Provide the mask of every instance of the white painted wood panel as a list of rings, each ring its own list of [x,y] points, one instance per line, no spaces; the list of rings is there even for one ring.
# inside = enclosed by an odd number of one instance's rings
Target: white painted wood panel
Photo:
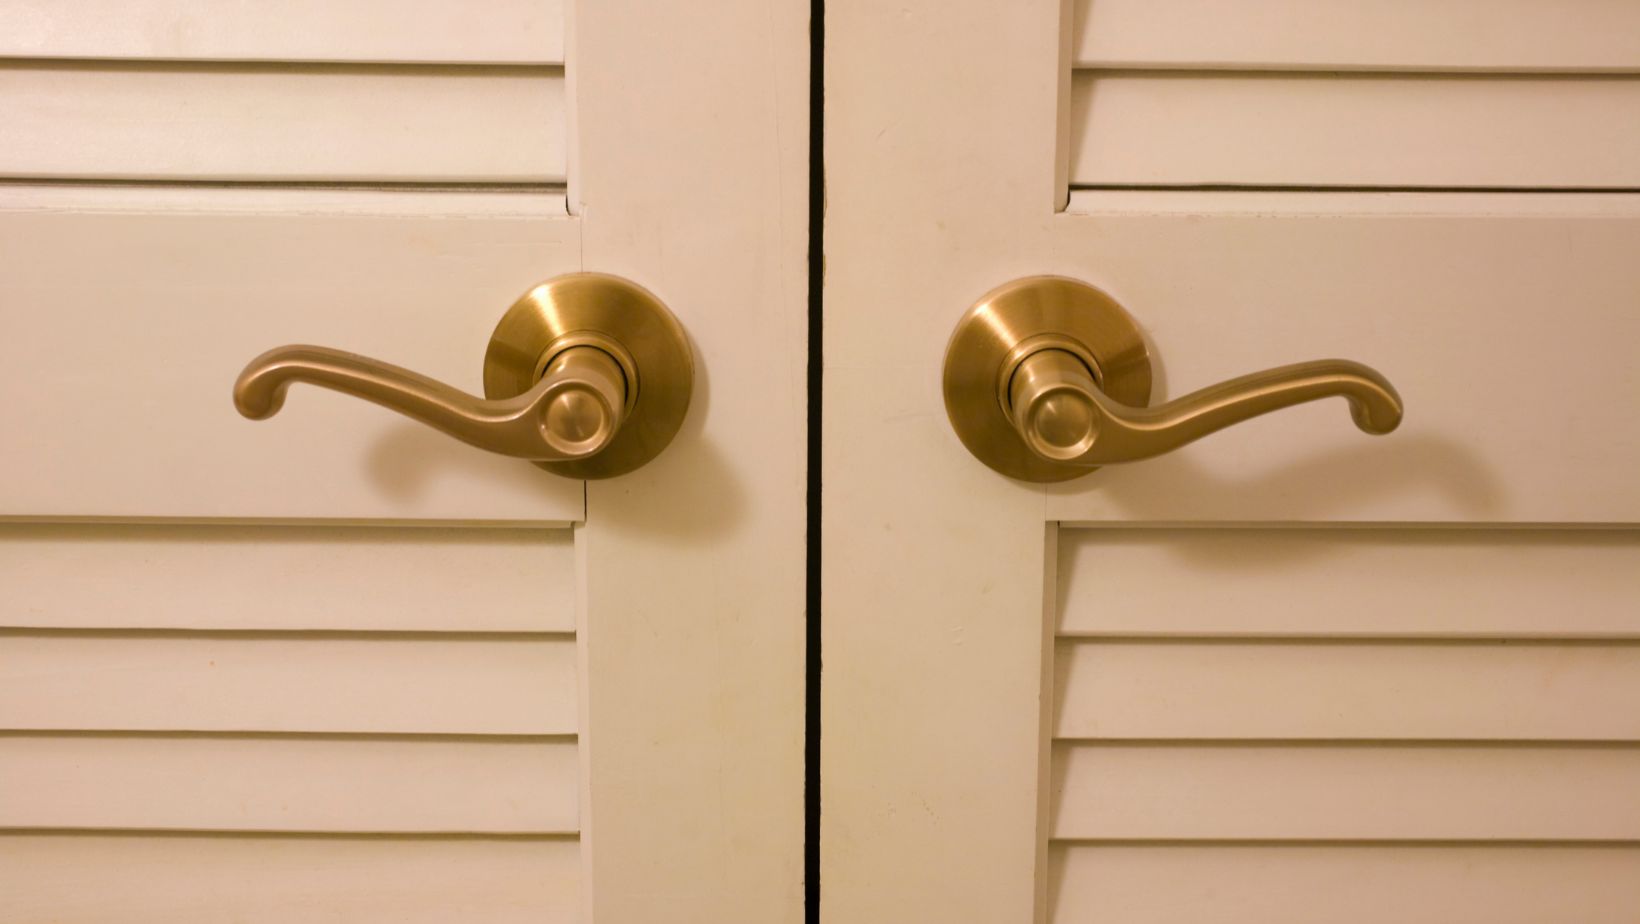
[[[1340,70],[1633,71],[1640,68],[1640,7],[1622,0],[1236,0],[1075,0],[1074,56],[1077,67],[1248,68]]]
[[[573,536],[565,529],[485,529],[149,524],[0,524],[0,628],[220,629],[458,632],[573,632],[575,628]]]
[[[1057,924],[1092,921],[1126,924],[1185,924],[1189,922],[1244,921],[1277,924],[1539,924],[1575,920],[1583,924],[1629,924],[1640,901],[1640,850],[1633,847],[1437,846],[1415,848],[1370,846],[1326,847],[1262,846],[1075,846],[1053,852],[1049,919]]]
[[[557,735],[577,732],[576,641],[567,637],[524,638],[350,635],[111,633],[30,633],[0,632],[0,728],[23,730],[123,730]]]
[[[8,0],[0,5],[0,56],[34,58],[482,63],[560,64],[564,61],[565,6],[563,0],[487,0],[479,4],[454,0]]]
[[[579,905],[581,785],[572,549],[568,530],[208,524],[0,524],[0,578],[5,619],[126,628],[0,632],[0,766],[0,862],[25,875],[0,902],[0,921],[15,907],[49,902],[76,876],[114,877],[103,865],[141,866],[143,858],[168,851],[200,876],[220,875],[281,893],[269,906],[385,920],[412,898],[434,908],[498,908],[572,919]],[[127,920],[213,908],[244,896],[193,889],[159,875],[127,893],[123,908],[66,900],[50,907]],[[351,834],[553,834],[551,857],[479,857],[444,840],[351,839],[360,849],[341,850],[329,839],[267,840],[262,832]],[[415,868],[424,856],[423,846],[451,869],[408,883],[392,879],[381,852]],[[137,837],[136,832],[259,832],[257,839]],[[505,875],[460,869],[475,862],[500,865]],[[544,625],[561,627],[556,634],[519,631]],[[502,890],[505,898],[471,894],[477,888]],[[181,623],[215,631],[155,629]]]
[[[1062,636],[1317,636],[1634,638],[1640,635],[1640,534],[1628,530],[1386,529],[1067,529],[1060,540],[1058,633]]]
[[[21,178],[217,181],[564,183],[566,175],[566,121],[563,71],[555,68],[469,68],[247,65],[144,65],[34,62],[0,64],[0,177]]]
[[[1425,746],[1253,744],[1195,745],[1089,745],[1066,743],[1055,746],[1053,839],[1144,840],[1640,840],[1640,777],[1640,749],[1629,746]]]
[[[1500,642],[1191,642],[1060,642],[1058,655],[1055,735],[1064,738],[1543,739],[1640,740],[1640,644]]]
[[[1547,760],[1535,769],[1507,762],[1537,745],[1583,754],[1591,739],[1636,740],[1640,668],[1630,639],[1540,643],[1627,616],[1623,583],[1599,610],[1571,612],[1600,593],[1550,549],[1490,567],[1558,566],[1567,583],[1534,630],[1506,608],[1404,623],[1394,639],[1328,639],[1367,608],[1355,554],[1305,550],[1315,575],[1269,572],[1270,622],[1316,614],[1336,622],[1255,642],[1271,623],[1201,622],[1257,606],[1250,596],[1201,613],[1177,612],[1188,593],[1235,592],[1239,567],[1194,554],[1166,569],[1158,557],[1089,599],[1123,639],[1054,643],[1058,524],[1102,527],[1392,526],[1404,531],[1446,526],[1623,527],[1640,520],[1634,296],[1640,209],[1634,196],[1430,194],[1414,203],[1353,192],[1198,194],[1156,208],[1149,192],[1088,214],[1054,214],[1065,199],[1066,124],[1090,131],[1141,170],[1169,158],[1240,156],[1256,170],[1285,166],[1295,145],[1337,143],[1354,180],[1436,165],[1460,186],[1633,169],[1634,155],[1599,160],[1629,140],[1632,82],[1608,78],[1248,75],[1282,61],[1242,62],[1234,74],[1099,72],[1113,80],[1316,88],[1313,112],[1278,98],[1272,109],[1304,116],[1308,134],[1379,132],[1384,138],[1291,139],[1214,101],[1148,109],[1128,124],[1072,123],[1070,3],[909,2],[829,8],[827,51],[825,698],[823,908],[847,922],[1117,921],[1628,921],[1638,900],[1632,833],[1615,854],[1557,838],[1624,819],[1565,811],[1580,784],[1588,801],[1623,799],[1610,768]],[[967,455],[948,427],[935,375],[953,324],[986,290],[1044,272],[1084,279],[1111,292],[1142,325],[1155,365],[1157,403],[1259,368],[1338,355],[1381,368],[1407,400],[1406,424],[1388,439],[1362,437],[1338,400],[1267,416],[1158,459],[1047,487],[1008,482]],[[1275,812],[1245,838],[1193,849],[1140,832],[1071,869],[1083,846],[1049,843],[1054,735],[1105,737],[1098,746],[1221,748],[1357,748],[1404,793],[1377,792],[1370,774],[1317,765],[1341,792],[1312,819]],[[1462,830],[1426,847],[1343,834],[1344,845],[1258,839],[1331,821],[1340,834],[1352,794],[1413,804],[1453,781],[1447,765],[1391,764],[1412,738],[1426,748],[1509,750],[1494,779],[1443,810],[1470,832],[1530,821],[1544,839],[1466,844]],[[1249,802],[1276,800],[1281,781],[1245,766],[1183,766],[1139,794],[1187,823],[1160,784],[1191,771],[1230,779],[1213,811],[1237,812],[1240,780]],[[1537,6],[1564,21],[1525,42],[1579,64],[1608,37],[1569,3]],[[1356,69],[1477,68],[1516,4],[1502,0],[1457,44],[1458,61],[1361,60]],[[1350,94],[1368,83],[1435,100],[1472,93],[1441,111],[1374,110]],[[1243,32],[1297,37],[1339,5],[1322,0],[1277,23],[1244,23]],[[1500,598],[1464,584],[1466,552],[1453,559],[1453,610]],[[1276,3],[1200,5],[1205,27]],[[1620,554],[1593,554],[1595,573],[1622,580]],[[1491,818],[1478,806],[1512,789],[1522,802]],[[1403,52],[1392,36],[1364,31],[1357,47]],[[1417,15],[1442,4],[1388,3],[1375,16]],[[1449,150],[1419,151],[1408,124]],[[1380,605],[1398,603],[1396,578],[1384,578]],[[1509,573],[1498,583],[1529,591],[1532,577]],[[1290,797],[1326,801],[1300,778]],[[1290,599],[1274,587],[1287,575],[1300,583]],[[1184,807],[1207,802],[1212,790],[1181,796]],[[1597,86],[1593,109],[1572,90]]]
[[[1518,904],[1534,910],[1521,920],[1577,918],[1584,899],[1601,915],[1627,901],[1619,885],[1640,858],[1640,804],[1624,796],[1639,789],[1640,648],[1633,645],[1636,544],[1628,529],[1108,529],[1062,529],[1059,547],[1051,774],[1043,805],[1047,920],[1198,921],[1211,894],[1214,919],[1328,920],[1337,882],[1349,881],[1348,908],[1371,907],[1378,920],[1507,920]],[[1602,841],[1624,845],[1625,854],[1587,851]],[[1558,887],[1568,876],[1585,890],[1574,897]],[[1160,882],[1189,881],[1183,895]],[[1397,905],[1403,890],[1419,899]]]
[[[0,834],[0,919],[21,922],[56,920],[102,924],[173,924],[178,921],[232,920],[246,924],[283,924],[294,920],[360,924],[443,924],[455,920],[521,924],[555,924],[581,920],[581,845],[572,839],[449,839],[338,837],[107,836],[68,834]]]
[[[1501,77],[1384,75],[1152,73],[1078,71],[1072,78],[1070,180],[1071,185],[1227,185],[1284,186],[1634,188],[1640,181],[1640,80],[1626,77]]]
[[[222,831],[535,833],[574,834],[578,831],[578,760],[575,740],[349,738],[264,736],[34,735],[0,735],[0,828]]]
[[[363,216],[409,218],[564,219],[569,215],[566,194],[562,189],[506,186],[494,187],[393,186],[225,185],[205,187],[185,184],[123,184],[115,182],[33,183],[19,181],[0,188],[0,200],[6,211],[58,211],[155,214],[182,213],[193,214]]]
[[[2,389],[31,405],[0,429],[32,440],[9,450],[0,515],[15,518],[161,518],[481,525],[588,522],[576,538],[579,638],[582,692],[578,718],[597,745],[582,748],[585,818],[596,819],[596,850],[551,840],[588,867],[584,900],[544,901],[542,892],[574,881],[490,856],[458,856],[416,881],[432,861],[405,857],[399,870],[369,854],[234,853],[242,843],[468,844],[468,838],[133,837],[136,848],[191,842],[152,865],[97,851],[98,837],[24,865],[22,901],[81,918],[185,920],[231,917],[280,919],[700,921],[798,921],[802,908],[802,736],[802,516],[802,376],[806,200],[808,3],[744,0],[710,4],[604,0],[576,9],[578,219],[550,218],[534,206],[541,192],[519,193],[503,220],[471,204],[481,193],[440,193],[430,221],[396,191],[221,189],[195,194],[185,179],[164,190],[80,186],[72,217],[48,208],[40,223],[0,226],[0,247],[28,268],[0,267],[0,300],[13,377]],[[274,343],[309,340],[370,353],[474,390],[489,328],[517,294],[541,278],[582,268],[621,273],[650,287],[681,316],[716,387],[669,450],[639,473],[587,487],[510,460],[494,459],[353,400],[298,387],[278,419],[253,424],[234,417],[225,390],[244,361]],[[137,631],[102,635],[123,643],[290,642],[371,647],[348,672],[357,683],[398,684],[396,670],[372,675],[371,666],[399,643],[493,642],[532,647],[534,638],[401,636]],[[120,397],[101,433],[69,434],[84,398]],[[418,694],[463,700],[469,677],[424,672]],[[313,697],[311,666],[281,673],[287,699]],[[36,190],[0,192],[5,208],[39,211]],[[554,693],[527,687],[504,721]],[[724,273],[723,254],[749,259],[754,272]],[[121,674],[111,656],[86,676]],[[78,366],[61,359],[89,338]],[[140,196],[171,199],[144,214]],[[67,632],[53,639],[94,641],[93,633]],[[599,514],[586,518],[584,488]]]
[[[585,267],[633,277],[664,299],[684,323],[697,353],[695,398],[678,439],[641,472],[586,484],[588,521],[577,534],[585,570],[583,639],[587,682],[591,924],[797,923],[804,920],[804,745],[805,521],[809,217],[811,4],[806,0],[595,0],[575,6],[574,64]]]
[[[580,268],[579,223],[569,219],[278,214],[107,213],[7,208],[7,192],[0,193],[0,373],[0,432],[6,433],[6,478],[0,481],[0,517],[135,517],[568,522],[583,519],[582,484],[469,447],[366,402],[298,384],[280,415],[262,423],[244,420],[232,408],[230,386],[245,363],[276,344],[323,343],[381,358],[477,393],[488,336],[506,308],[535,282]]]
[[[1613,197],[1628,203],[1626,213],[1601,216],[1542,213],[1428,216],[1320,212],[1277,216],[1198,209],[1179,213],[1046,216],[1029,272],[1058,272],[1104,287],[1134,315],[1149,340],[1158,375],[1153,404],[1261,368],[1330,356],[1354,358],[1379,369],[1396,385],[1407,405],[1406,422],[1390,437],[1366,437],[1351,424],[1343,401],[1324,401],[1246,422],[1155,460],[1103,469],[1087,478],[1045,488],[1047,519],[1071,522],[1216,523],[1226,522],[1622,524],[1640,520],[1640,416],[1632,413],[1632,396],[1640,392],[1640,319],[1632,294],[1640,289],[1640,196]],[[974,298],[1007,273],[989,282],[973,281]]]

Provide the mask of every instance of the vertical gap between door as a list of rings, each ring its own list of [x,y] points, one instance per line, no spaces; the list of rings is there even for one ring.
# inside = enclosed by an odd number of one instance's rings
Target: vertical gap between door
[[[808,222],[808,313],[806,527],[805,600],[806,640],[805,697],[804,892],[805,922],[815,924],[820,921],[820,786],[822,633],[821,622],[822,454],[823,316],[825,179],[823,158],[824,122],[824,0],[811,0],[809,97]]]

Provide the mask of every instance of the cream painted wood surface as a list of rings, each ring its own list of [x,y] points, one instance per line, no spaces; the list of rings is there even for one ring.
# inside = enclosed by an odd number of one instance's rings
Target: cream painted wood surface
[[[1071,183],[1080,186],[1186,186],[1630,188],[1640,187],[1640,127],[1632,115],[1640,109],[1640,77],[1543,75],[1456,76],[1448,74],[1239,73],[1077,70],[1072,83]]]
[[[1072,743],[1056,747],[1052,837],[1057,841],[1280,840],[1397,840],[1634,841],[1640,826],[1640,804],[1620,796],[1640,785],[1640,749],[1618,745],[1553,746],[1500,744],[1419,746],[1370,744],[1310,746],[1292,743],[1227,746],[1190,742],[1127,745]]]
[[[13,629],[303,630],[325,632],[381,630],[430,633],[575,632],[575,568],[569,530],[425,527],[414,530],[367,526],[341,531],[322,526],[163,525],[139,523],[102,525],[95,529],[69,524],[11,524],[0,530],[0,585],[4,585]]]
[[[111,920],[160,924],[181,919],[233,919],[249,922],[281,922],[304,918],[437,924],[456,918],[524,924],[578,919],[584,886],[578,882],[579,844],[566,838],[434,838],[299,836],[229,837],[193,834],[140,838],[127,834],[56,833],[0,836],[0,884],[20,919]],[[87,886],[86,870],[94,871],[94,889]]]
[[[9,128],[0,138],[0,178],[253,182],[565,184],[569,122],[564,64],[568,17],[562,0],[503,0],[474,7],[445,0],[233,3],[174,0],[40,2],[13,0],[0,5],[0,118]]]
[[[1545,87],[1554,119],[1574,118],[1599,93],[1627,93],[1628,76],[1541,76],[1640,69],[1621,5],[1514,3],[1063,3],[1047,0],[999,7],[976,2],[828,8],[822,911],[837,922],[1627,921],[1640,905],[1632,800],[1640,708],[1635,466],[1640,463],[1635,384],[1640,201],[1631,193],[1571,194],[1540,189],[1588,182],[1599,150],[1620,147],[1624,119],[1601,119],[1583,144],[1546,131],[1510,147],[1454,137],[1446,149],[1411,130],[1463,125],[1460,94],[1496,95],[1511,132],[1527,125]],[[1279,363],[1341,355],[1381,368],[1407,400],[1406,425],[1383,440],[1360,435],[1336,400],[1292,410],[1227,430],[1172,455],[1047,488],[1011,482],[985,468],[953,437],[939,394],[939,366],[954,323],[981,294],[1008,280],[1049,272],[1103,286],[1136,316],[1153,354],[1157,401]],[[1245,155],[1258,175],[1131,174],[1132,189],[1073,189],[1081,135],[1145,170]],[[1124,80],[1140,98],[1160,86],[1181,97],[1100,135],[1099,93]],[[1295,87],[1317,106],[1298,145],[1250,114],[1301,121]],[[1357,91],[1370,83],[1431,111],[1410,116],[1399,98],[1368,114]],[[1199,136],[1156,120],[1195,107],[1212,130]],[[1160,189],[1161,183],[1241,182],[1272,188],[1226,191]],[[1520,188],[1520,192],[1402,192],[1426,184]],[[1092,89],[1093,120],[1078,122],[1078,84]],[[1328,175],[1303,158],[1336,142]],[[1349,146],[1369,120],[1377,139]],[[1315,186],[1389,185],[1384,193]]]
[[[1104,863],[1144,879],[1160,874],[1238,893],[1235,908],[1281,920],[1299,904],[1264,904],[1247,888],[1263,879],[1248,850],[1273,850],[1301,894],[1336,875],[1362,876],[1383,894],[1358,898],[1400,919],[1508,919],[1513,914],[1618,920],[1636,906],[1626,881],[1640,865],[1629,795],[1640,785],[1640,671],[1634,626],[1637,533],[1626,529],[1105,529],[1063,530],[1059,561],[1046,914],[1049,920],[1079,921],[1101,913],[1129,920],[1189,920],[1201,893],[1112,889]],[[1394,895],[1415,889],[1422,898],[1396,906]]]
[[[148,634],[138,636],[15,632],[6,634],[4,667],[0,667],[0,723],[11,729],[458,733],[497,734],[572,734],[577,730],[574,640],[568,637],[486,638],[410,637],[388,634],[353,637],[244,636]]]
[[[1625,643],[1595,644],[1480,642],[1445,644],[1241,642],[1227,645],[1211,640],[1160,645],[1072,643],[1060,647],[1056,667],[1056,735],[1079,738],[1145,738],[1152,737],[1322,739],[1505,739],[1640,740],[1640,646]]]
[[[1322,920],[1359,924],[1389,920],[1419,924],[1471,920],[1511,924],[1563,920],[1616,924],[1631,920],[1640,889],[1633,848],[1584,846],[1547,851],[1535,846],[1428,845],[1414,850],[1363,845],[1340,846],[1324,852],[1302,847],[1272,846],[1203,847],[1183,845],[1159,848],[1103,846],[1073,848],[1059,862],[1061,887],[1054,894],[1059,905],[1078,909],[1086,919],[1132,922],[1175,922],[1228,919],[1289,924]],[[1159,912],[1154,901],[1160,893],[1172,897],[1172,907]]]
[[[407,737],[100,735],[9,736],[0,739],[0,823],[9,828],[61,829],[222,830],[321,832],[574,835],[579,831],[578,749],[573,734],[554,740]]]
[[[78,522],[0,527],[0,857],[0,921],[159,919],[234,912],[222,883],[244,879],[290,906],[356,920],[390,920],[410,897],[448,915],[490,901],[471,890],[491,887],[526,908],[574,907],[582,893],[582,708],[577,670],[574,554],[568,529],[446,528]],[[484,624],[467,607],[487,602],[509,611],[547,614],[550,624]],[[453,864],[437,874],[405,881],[388,867]],[[199,878],[147,869],[157,853]],[[529,851],[485,849],[497,837],[519,838]],[[464,864],[497,863],[488,872]],[[554,578],[558,589],[531,586]]]
[[[1,108],[86,117],[35,121],[14,148],[39,162],[0,164],[0,440],[0,920],[795,921],[802,915],[803,407],[807,4],[592,3],[406,4],[18,3],[0,3]],[[697,389],[682,434],[648,468],[608,483],[582,484],[476,451],[358,401],[298,385],[278,418],[253,424],[234,415],[227,391],[241,364],[273,344],[309,341],[364,352],[475,391],[488,332],[514,297],[539,280],[578,269],[620,273],[655,291],[682,320],[696,349]],[[150,122],[185,108],[190,117],[161,127],[105,124],[108,113]]]
[[[1635,188],[1633,134],[1640,11],[1626,3],[1536,0],[1407,2],[1252,0],[1227,5],[1187,0],[1093,2],[1074,0],[1068,25],[1073,71],[1069,100],[1070,182],[1073,186],[1193,186],[1326,187]]]
[[[480,8],[455,0],[150,0],[11,0],[0,7],[0,56],[37,59],[55,58],[109,60],[549,64],[565,62],[566,0],[487,0]]]
[[[581,486],[493,458],[360,401],[313,389],[295,389],[280,416],[253,426],[234,412],[228,390],[242,365],[269,347],[290,342],[321,343],[372,355],[476,392],[489,333],[510,302],[538,280],[579,268],[580,226],[568,216],[494,219],[481,215],[422,218],[270,211],[202,215],[188,210],[104,212],[78,203],[66,210],[37,208],[42,197],[30,194],[19,210],[0,209],[0,244],[11,258],[1,268],[7,337],[0,338],[0,425],[8,434],[7,478],[0,481],[0,509],[10,516],[183,517],[571,522],[583,516]]]
[[[1287,638],[1310,635],[1338,638],[1449,639],[1575,639],[1630,638],[1640,635],[1640,534],[1630,530],[1345,528],[1076,530],[1061,536],[1057,597],[1059,638]]]
[[[561,67],[310,65],[27,61],[0,64],[0,118],[8,127],[0,139],[0,175],[15,178],[121,180],[400,183],[564,183],[566,174],[565,78]]]
[[[1232,4],[1208,0],[1073,0],[1072,53],[1077,68],[1339,70],[1635,72],[1640,66],[1640,10],[1631,4],[1606,0],[1295,0],[1239,0]]]
[[[1390,439],[1362,438],[1338,402],[1322,402],[1240,426],[1150,463],[1101,472],[1096,480],[1048,490],[1048,516],[1059,521],[1250,522],[1630,523],[1640,519],[1640,483],[1630,475],[1640,457],[1640,420],[1631,411],[1640,317],[1633,309],[1640,269],[1630,256],[1640,244],[1640,196],[1613,194],[1603,214],[1541,214],[1368,214],[1280,210],[1281,193],[1270,193],[1277,215],[1210,212],[1212,201],[1196,201],[1186,213],[1059,215],[1050,234],[1054,269],[1106,287],[1139,319],[1160,365],[1159,400],[1257,369],[1324,356],[1356,357],[1390,376],[1408,402],[1407,421]],[[1558,395],[1515,372],[1536,362],[1554,366]]]

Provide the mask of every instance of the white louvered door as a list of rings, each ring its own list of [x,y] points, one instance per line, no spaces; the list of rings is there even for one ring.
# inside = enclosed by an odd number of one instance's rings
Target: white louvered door
[[[836,922],[1259,922],[1629,922],[1640,915],[1640,401],[1640,178],[1634,174],[1640,94],[1640,12],[1621,3],[1103,0],[992,2],[828,5],[822,915]],[[952,431],[940,393],[941,360],[957,319],[991,288],[1038,273],[1076,277],[1110,292],[1140,323],[1157,370],[1153,404],[1262,368],[1336,355],[1371,363],[1398,386],[1406,422],[1382,439],[1356,432],[1341,401],[1316,402],[1243,423],[1165,456],[1046,486],[1010,481],[974,459]]]
[[[0,921],[795,921],[802,915],[803,399],[807,5],[511,2],[0,2]],[[627,276],[658,294],[690,332],[698,372],[694,402],[679,438],[645,469],[607,482],[576,482],[470,448],[359,400],[298,385],[278,418],[253,424],[234,413],[229,391],[243,363],[273,345],[306,341],[366,353],[476,392],[488,334],[509,304],[537,281],[583,269]]]

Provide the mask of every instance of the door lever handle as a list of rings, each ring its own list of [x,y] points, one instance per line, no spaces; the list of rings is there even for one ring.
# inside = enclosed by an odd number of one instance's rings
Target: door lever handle
[[[565,348],[554,355],[540,381],[519,396],[487,401],[406,369],[374,359],[325,347],[294,345],[278,347],[251,361],[235,383],[234,404],[243,416],[256,420],[269,418],[281,408],[287,388],[294,382],[307,382],[377,403],[442,431],[473,446],[496,453],[536,461],[562,462],[588,458],[607,446],[619,430],[625,416],[628,388],[609,344]]]
[[[1039,482],[1071,479],[1103,465],[1150,459],[1247,419],[1298,404],[1335,396],[1347,399],[1356,426],[1371,435],[1393,432],[1403,418],[1403,403],[1388,379],[1366,365],[1346,360],[1323,360],[1288,365],[1235,378],[1155,407],[1147,407],[1152,376],[1147,351],[1134,320],[1105,293],[1073,280],[1038,276],[1009,284],[984,297],[960,322],[946,354],[944,385],[947,412],[961,440],[984,463],[1012,477]]]
[[[279,412],[290,384],[304,382],[339,391],[387,407],[479,448],[532,461],[551,471],[577,478],[606,478],[637,468],[664,448],[676,433],[689,404],[694,367],[684,330],[663,304],[638,286],[616,277],[585,273],[559,277],[531,289],[505,314],[492,337],[484,364],[485,399],[393,364],[329,348],[294,344],[273,349],[252,360],[234,383],[234,405],[247,419],[265,419]]]
[[[1372,368],[1346,360],[1323,360],[1288,365],[1238,377],[1156,407],[1131,407],[1106,396],[1081,358],[1068,350],[1051,348],[1030,354],[1011,375],[1009,414],[1019,435],[1032,450],[1046,459],[1087,467],[1142,460],[1166,453],[1231,425],[1290,406],[1337,395],[1348,399],[1356,426],[1368,434],[1385,434],[1395,429],[1402,416],[1401,402],[1392,385]]]

